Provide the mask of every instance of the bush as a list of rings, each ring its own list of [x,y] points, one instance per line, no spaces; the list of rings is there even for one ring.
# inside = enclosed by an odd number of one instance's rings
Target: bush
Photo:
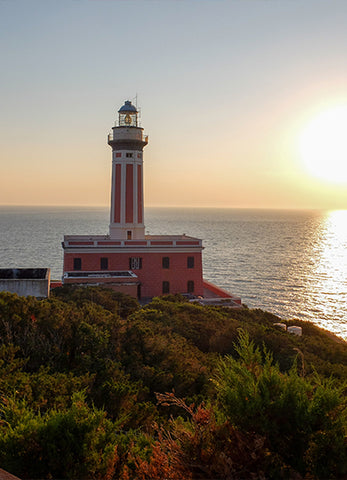
[[[1,410],[1,415],[7,427],[2,429],[2,434],[0,438],[0,461],[2,466],[23,478],[66,478],[75,479],[102,478],[115,471],[117,460],[116,452],[117,438],[114,425],[106,419],[103,411],[88,407],[85,402],[83,394],[74,394],[71,407],[60,411],[52,410],[43,415],[33,412],[24,401],[9,400],[2,403]]]
[[[261,435],[265,437],[270,451],[277,454],[288,464],[303,474],[308,473],[324,478],[335,478],[347,473],[347,453],[344,441],[346,433],[346,384],[338,385],[332,379],[323,379],[317,374],[307,378],[298,374],[296,362],[288,373],[282,373],[277,364],[273,363],[272,355],[264,347],[263,352],[256,348],[246,332],[241,331],[236,349],[239,355],[238,361],[229,356],[222,360],[215,382],[221,415],[242,431]]]

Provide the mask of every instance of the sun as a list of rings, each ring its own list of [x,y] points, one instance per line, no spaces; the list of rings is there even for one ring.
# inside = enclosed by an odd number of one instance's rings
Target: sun
[[[300,153],[308,171],[313,175],[329,182],[338,183],[347,183],[347,105],[343,105],[324,111],[313,119],[304,129],[299,140]]]

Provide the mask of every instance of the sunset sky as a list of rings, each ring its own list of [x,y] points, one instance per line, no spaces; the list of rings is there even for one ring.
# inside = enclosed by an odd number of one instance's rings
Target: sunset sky
[[[347,0],[0,0],[1,103],[0,114],[0,205],[108,205],[110,196],[111,150],[106,139],[121,105],[128,99],[134,101],[136,94],[142,113],[142,125],[149,136],[149,144],[145,150],[145,205],[150,206],[185,206],[347,209]]]

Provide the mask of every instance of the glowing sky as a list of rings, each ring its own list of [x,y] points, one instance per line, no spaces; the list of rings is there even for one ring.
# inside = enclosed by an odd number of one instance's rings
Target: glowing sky
[[[145,205],[301,208],[347,208],[347,182],[334,183],[313,175],[300,157],[299,138],[306,125],[328,108],[347,104],[347,0],[5,0],[0,0],[1,103],[0,108],[0,204],[55,205],[109,205],[110,192],[111,150],[107,145],[106,137],[115,120],[117,111],[126,99],[133,100],[136,94],[142,110],[142,124],[149,136],[149,144],[145,150]]]

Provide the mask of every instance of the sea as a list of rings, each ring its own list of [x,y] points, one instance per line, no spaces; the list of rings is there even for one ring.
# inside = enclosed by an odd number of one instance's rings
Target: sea
[[[153,208],[145,209],[146,234],[185,234],[203,239],[203,258],[204,278],[240,297],[249,308],[260,308],[271,312],[284,319],[295,319],[308,320],[347,340],[347,210],[326,211],[194,208]],[[0,268],[50,267],[52,279],[61,280],[63,261],[62,239],[65,234],[108,234],[109,210],[105,207],[27,207],[1,206],[0,211]]]

